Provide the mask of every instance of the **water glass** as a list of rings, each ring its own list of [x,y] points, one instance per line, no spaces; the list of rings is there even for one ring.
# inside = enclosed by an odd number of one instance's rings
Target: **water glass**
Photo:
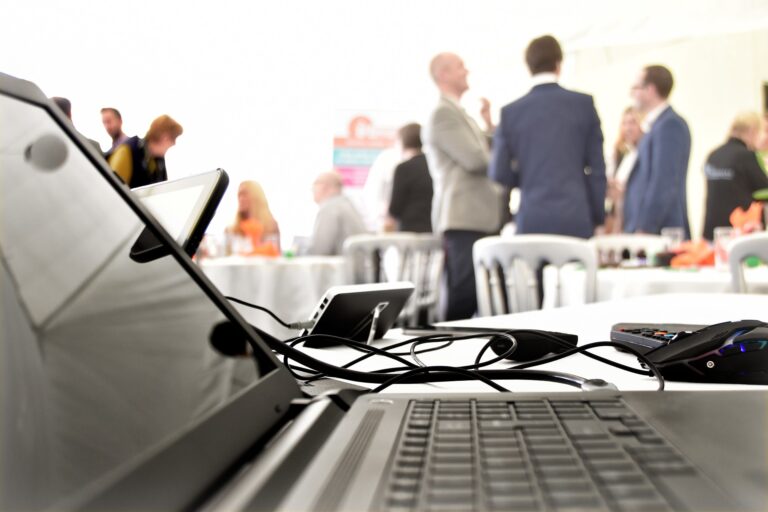
[[[671,251],[680,247],[684,240],[685,234],[685,230],[681,227],[663,227],[660,233],[662,237],[666,240],[666,250]]]
[[[728,245],[735,236],[735,230],[731,227],[714,227],[713,240],[715,259],[715,268],[717,269],[724,270],[728,268]]]

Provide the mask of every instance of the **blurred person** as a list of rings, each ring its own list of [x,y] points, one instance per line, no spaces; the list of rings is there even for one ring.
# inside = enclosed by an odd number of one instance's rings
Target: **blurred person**
[[[642,116],[635,107],[627,107],[623,113],[618,138],[613,148],[611,163],[612,172],[608,180],[607,196],[608,204],[605,226],[605,233],[623,233],[623,219],[624,195],[627,181],[637,161],[637,146],[643,135],[641,127]]]
[[[143,140],[137,136],[130,137],[114,151],[109,159],[109,164],[118,176],[131,188],[142,186],[168,180],[165,160],[165,156],[168,150],[175,145],[177,139],[183,132],[182,126],[168,115],[163,115],[153,120]]]
[[[473,244],[480,238],[500,232],[502,207],[502,190],[488,178],[489,146],[488,135],[492,128],[489,102],[483,101],[481,115],[486,125],[485,133],[460,105],[461,96],[468,90],[467,76],[468,71],[459,55],[447,52],[436,55],[430,62],[430,74],[440,93],[439,101],[423,130],[424,148],[433,182],[432,227],[442,237],[445,254],[446,299],[442,316],[447,320],[468,318],[474,315],[477,309],[475,278],[472,256]]]
[[[112,141],[112,146],[104,154],[105,158],[108,159],[118,146],[127,142],[129,138],[122,130],[122,117],[119,111],[115,108],[109,107],[101,108],[102,123],[105,129]]]
[[[375,232],[386,231],[389,227],[388,209],[391,198],[393,177],[395,168],[401,161],[401,153],[395,146],[381,151],[374,160],[370,168],[362,190],[362,194],[364,205],[364,219],[369,229]]]
[[[546,35],[530,41],[525,53],[525,59],[532,77],[532,88],[525,96],[503,107],[500,121],[493,139],[493,154],[488,172],[492,179],[508,186],[520,188],[520,204],[516,217],[516,232],[522,234],[539,233],[565,235],[589,239],[604,222],[606,185],[602,130],[592,96],[565,89],[558,84],[563,57],[560,45],[554,37]]]
[[[344,241],[350,236],[367,232],[361,216],[352,203],[342,192],[343,186],[341,176],[336,172],[324,172],[317,176],[313,184],[313,198],[318,208],[310,241],[307,250],[307,254],[316,255],[341,255]]]
[[[70,121],[73,121],[72,114],[72,108],[70,100],[66,98],[57,96],[50,98],[56,105],[65,115]],[[101,155],[102,151],[100,145],[97,141],[83,136]]]
[[[760,166],[755,152],[757,148],[763,127],[763,121],[757,113],[747,112],[737,115],[732,123],[727,141],[711,152],[706,161],[704,171],[707,182],[705,217],[703,237],[708,240],[713,240],[714,228],[721,226],[730,226],[730,214],[737,208],[748,209],[753,201],[753,192],[768,187],[768,177]]]
[[[278,225],[272,214],[264,191],[260,184],[255,181],[248,180],[240,183],[238,190],[238,207],[234,222],[227,230],[228,234],[244,237],[250,241],[250,254],[275,255],[280,254],[280,234]]]
[[[398,129],[398,143],[400,147],[403,161],[395,168],[392,187],[391,199],[388,212],[393,224],[391,230],[409,232],[432,233],[431,213],[433,194],[433,186],[425,155],[422,151],[422,141],[420,136],[421,126],[416,123],[410,123]]]
[[[691,146],[691,135],[686,121],[672,109],[668,100],[674,84],[672,73],[665,67],[660,65],[650,65],[642,69],[631,89],[636,108],[644,115],[642,127],[645,134],[638,146],[638,161],[628,180],[624,197],[624,231],[630,233],[646,233],[659,234],[663,227],[683,227],[685,239],[690,239],[690,229],[687,210],[686,179]]]

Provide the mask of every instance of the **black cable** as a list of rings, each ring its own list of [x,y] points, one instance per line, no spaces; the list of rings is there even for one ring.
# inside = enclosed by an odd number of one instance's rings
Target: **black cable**
[[[484,354],[494,342],[492,338],[483,346],[476,357],[474,365],[477,369],[482,366],[486,366],[510,357],[517,349],[518,345],[517,339],[513,335],[505,334],[505,336],[511,338],[512,343],[509,349],[502,354],[482,364],[480,362]]]
[[[261,331],[262,338],[271,349],[288,356],[299,363],[334,378],[369,383],[383,383],[391,377],[387,375],[375,372],[363,372],[339,367],[317,359],[295,348],[288,345]],[[494,369],[492,370],[478,370],[474,373],[492,380],[539,380],[564,384],[580,388],[587,379],[576,376],[558,372],[508,369]],[[409,383],[421,383],[442,382],[473,379],[476,377],[460,374],[454,372],[437,371],[430,373],[428,379],[421,378],[417,375],[404,379]]]
[[[573,348],[562,353],[525,363],[515,365],[510,369],[525,369],[558,360],[577,353],[591,354],[586,350],[603,346],[618,348],[625,350],[636,356],[639,360],[649,368],[649,371],[638,370],[606,359],[605,361],[609,364],[620,368],[630,370],[634,373],[642,375],[655,377],[659,384],[658,391],[663,391],[665,387],[665,380],[658,368],[641,353],[632,347],[610,341],[592,342],[591,343],[578,347]]]
[[[476,379],[486,384],[496,390],[502,392],[509,392],[511,391],[476,372],[448,366],[422,366],[420,367],[403,373],[391,378],[372,390],[371,393],[378,393],[390,386],[408,379],[412,377],[423,373],[428,374],[433,371],[437,371],[455,373],[472,379]]]
[[[309,321],[301,322],[287,323],[281,319],[274,313],[270,310],[262,306],[257,305],[232,296],[225,296],[226,299],[232,302],[258,310],[266,313],[279,323],[281,325],[289,329],[301,329],[310,328],[313,322]]]
[[[597,355],[589,352],[584,352],[584,355],[598,361],[611,366],[633,373],[648,376],[649,373],[625,365]],[[547,338],[555,342],[561,346],[567,349],[565,353],[574,348],[574,345],[565,341],[557,336],[551,334],[547,332],[538,330],[520,329],[513,330],[522,333],[530,333],[532,332]],[[538,359],[547,363],[550,360]],[[560,356],[555,359],[550,359],[552,360],[560,359]],[[625,348],[622,344],[619,348]]]

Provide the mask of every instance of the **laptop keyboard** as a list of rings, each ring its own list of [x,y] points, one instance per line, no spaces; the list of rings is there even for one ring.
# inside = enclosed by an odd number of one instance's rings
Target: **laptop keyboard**
[[[380,509],[388,511],[434,510],[447,511],[482,510],[595,510],[648,511],[678,510],[682,507],[675,499],[675,492],[695,493],[706,489],[707,483],[677,450],[641,419],[619,398],[592,400],[545,400],[491,401],[417,400],[411,402],[387,479],[380,491]],[[674,482],[674,490],[663,482]]]

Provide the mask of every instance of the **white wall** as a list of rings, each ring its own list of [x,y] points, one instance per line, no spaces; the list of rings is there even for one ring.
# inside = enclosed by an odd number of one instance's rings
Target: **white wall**
[[[692,0],[635,2],[551,0],[532,2],[500,0],[389,0],[287,0],[264,2],[182,0],[117,2],[90,0],[0,0],[0,70],[36,82],[46,94],[71,98],[75,125],[85,134],[107,144],[98,112],[103,105],[121,109],[128,134],[143,134],[152,118],[166,112],[181,122],[186,131],[167,157],[171,178],[223,166],[234,182],[213,224],[218,228],[229,222],[235,207],[234,189],[241,179],[257,179],[264,185],[285,235],[308,231],[314,209],[308,189],[315,174],[331,167],[333,133],[341,118],[356,110],[412,113],[402,121],[423,120],[437,97],[426,70],[431,56],[447,49],[462,54],[470,71],[470,92],[463,101],[471,113],[478,109],[478,96],[488,96],[496,109],[527,91],[527,76],[521,54],[530,38],[549,32],[560,39],[567,53],[563,84],[595,94],[609,142],[614,136],[620,110],[628,102],[627,88],[637,68],[648,60],[668,62],[679,82],[672,101],[691,124],[694,134],[693,171],[703,153],[719,141],[732,113],[742,108],[757,108],[757,83],[767,77],[768,0]]]

